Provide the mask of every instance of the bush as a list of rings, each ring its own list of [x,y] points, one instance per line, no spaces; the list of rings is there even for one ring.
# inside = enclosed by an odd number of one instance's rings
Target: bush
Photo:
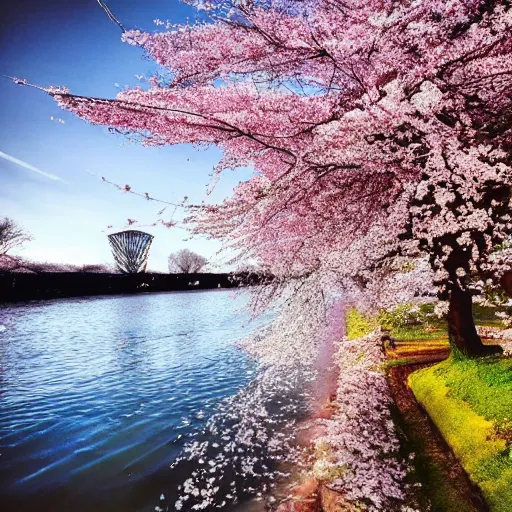
[[[378,327],[378,323],[376,319],[362,313],[354,308],[350,308],[347,312],[346,321],[346,333],[348,340],[356,339],[365,336],[373,331]]]
[[[377,320],[383,329],[389,330],[406,327],[420,325],[428,325],[435,321],[434,304],[415,305],[406,303],[407,304],[402,304],[389,311],[383,311],[378,315]]]

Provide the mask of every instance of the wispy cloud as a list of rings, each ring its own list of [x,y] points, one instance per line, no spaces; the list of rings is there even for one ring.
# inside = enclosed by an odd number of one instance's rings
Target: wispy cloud
[[[11,162],[16,164],[26,169],[30,170],[48,178],[52,180],[64,182],[61,178],[54,174],[46,172],[40,169],[25,162],[5,153],[0,150],[0,157]]]

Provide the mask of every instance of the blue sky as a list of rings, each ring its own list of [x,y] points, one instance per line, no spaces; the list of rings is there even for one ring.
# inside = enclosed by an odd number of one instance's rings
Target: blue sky
[[[105,127],[95,127],[59,109],[50,97],[39,91],[15,85],[6,79],[0,79],[0,216],[11,216],[35,236],[20,254],[29,258],[44,261],[79,263],[104,263],[113,262],[105,234],[108,224],[123,230],[129,217],[146,224],[153,222],[162,206],[121,192],[90,175],[89,170],[121,185],[128,184],[134,189],[170,201],[180,200],[187,195],[193,203],[201,201],[218,202],[228,195],[239,181],[249,176],[249,170],[226,174],[210,197],[205,196],[210,174],[221,153],[215,148],[200,152],[187,145],[159,148],[145,148],[131,143],[122,137],[109,134]],[[74,93],[112,98],[123,87],[137,84],[136,74],[150,75],[156,68],[139,50],[120,41],[121,32],[106,16],[95,0],[22,0],[4,5],[0,31],[0,74],[20,77],[41,85],[66,85]],[[195,11],[176,0],[109,0],[109,7],[126,27],[153,31],[157,28],[152,21],[158,18],[179,24],[195,17]],[[166,271],[168,253],[187,247],[211,258],[221,246],[218,242],[199,239],[185,241],[189,234],[181,229],[142,228],[155,235],[149,262],[149,269]],[[54,179],[13,161],[14,158],[59,179]]]

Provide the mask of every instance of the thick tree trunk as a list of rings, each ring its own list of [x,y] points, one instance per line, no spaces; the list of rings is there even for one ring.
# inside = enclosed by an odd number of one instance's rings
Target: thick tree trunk
[[[501,351],[501,347],[495,346],[484,345],[481,340],[476,330],[473,315],[471,294],[457,286],[452,288],[451,292],[448,315],[447,319],[448,323],[448,333],[451,346],[456,348],[463,353],[470,357],[494,354]]]
[[[502,275],[501,283],[504,290],[509,297],[512,297],[512,271],[507,271],[509,272],[505,272],[503,276]]]

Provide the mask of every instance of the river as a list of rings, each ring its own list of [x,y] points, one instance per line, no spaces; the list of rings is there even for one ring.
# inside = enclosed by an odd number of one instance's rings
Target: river
[[[266,373],[235,343],[265,321],[249,322],[246,293],[233,298],[233,291],[218,290],[177,293],[163,293],[40,301],[0,306],[0,494],[3,510],[102,511],[190,510],[197,503],[210,503],[203,510],[235,510],[238,505],[258,500],[274,485],[283,469],[279,463],[288,444],[293,423],[305,415],[307,396],[301,371],[286,377]]]

